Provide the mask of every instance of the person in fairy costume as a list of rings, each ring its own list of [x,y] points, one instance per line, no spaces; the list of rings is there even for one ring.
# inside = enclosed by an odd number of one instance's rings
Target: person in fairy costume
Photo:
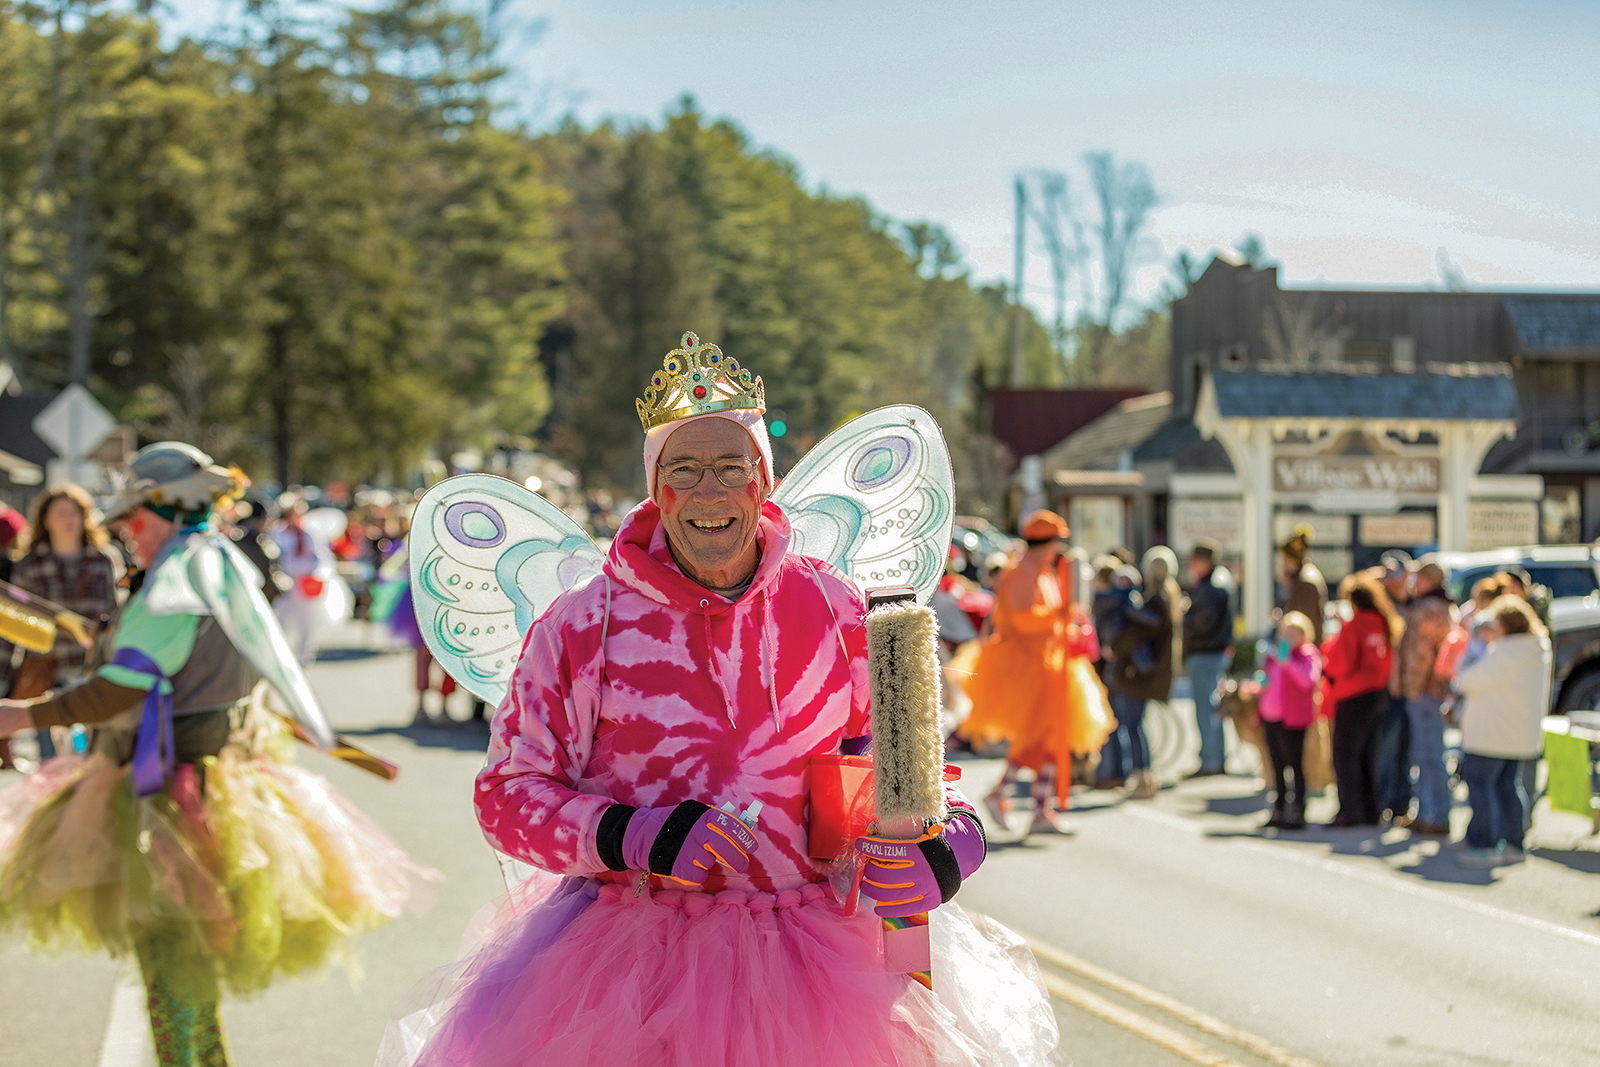
[[[419,871],[387,836],[321,779],[285,761],[292,742],[286,722],[265,708],[256,682],[265,674],[309,737],[329,748],[335,739],[258,586],[256,571],[210,523],[214,503],[243,489],[243,476],[187,445],[167,441],[141,450],[130,464],[127,488],[107,511],[140,568],[133,593],[111,624],[107,656],[83,684],[29,701],[0,701],[0,738],[26,728],[83,723],[95,727],[88,756],[62,756],[0,794],[0,934],[22,934],[37,947],[99,949],[136,956],[144,980],[157,1062],[164,1067],[219,1067],[228,1063],[218,1009],[221,993],[258,993],[279,977],[311,972],[351,951],[354,935],[397,916]]]
[[[1034,807],[1028,833],[1074,833],[1056,814],[1068,808],[1073,757],[1098,752],[1115,725],[1104,688],[1091,663],[1098,654],[1098,641],[1090,618],[1074,601],[1073,576],[1077,564],[1060,550],[1070,531],[1064,518],[1041,508],[1025,518],[1021,531],[1028,549],[1004,572],[997,586],[992,633],[985,639],[965,688],[972,701],[972,713],[960,729],[961,736],[985,745],[1009,741],[1006,771],[984,801],[996,823],[1005,828],[1019,770],[1026,767],[1036,772],[1032,788]]]
[[[593,580],[567,589],[530,623],[497,714],[474,799],[483,831],[496,850],[537,870],[501,907],[488,935],[452,969],[425,985],[391,1025],[378,1061],[385,1065],[730,1067],[1039,1064],[1055,1062],[1056,1026],[1021,942],[1002,927],[987,937],[949,900],[984,859],[984,837],[974,808],[950,786],[947,817],[889,861],[865,860],[861,893],[879,904],[852,910],[829,885],[830,865],[808,858],[809,758],[870,747],[870,696],[862,591],[834,566],[797,551],[798,521],[770,497],[775,483],[761,380],[689,333],[639,401],[649,498],[629,512]],[[484,545],[504,554],[478,566],[504,584],[529,552],[512,549],[505,504],[521,487],[463,477],[486,495],[450,503],[450,480],[435,488],[457,561]],[[933,991],[885,961],[882,917],[931,911]],[[435,575],[445,591],[483,586],[414,539],[434,521],[425,498],[412,531],[419,597]],[[881,484],[894,464],[863,445],[853,466],[865,487]],[[491,617],[457,614],[424,632],[493,632]],[[452,594],[441,610],[472,612],[471,594]],[[944,549],[929,555],[936,583]],[[862,837],[857,852],[884,847]]]

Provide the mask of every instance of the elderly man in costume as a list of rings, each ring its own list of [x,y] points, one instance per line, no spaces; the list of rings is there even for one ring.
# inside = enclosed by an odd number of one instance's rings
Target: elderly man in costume
[[[863,593],[834,567],[792,551],[790,518],[768,497],[775,484],[761,381],[688,334],[640,402],[649,498],[627,515],[597,578],[561,594],[528,631],[475,788],[479,822],[497,851],[564,878],[534,877],[509,902],[491,935],[458,966],[444,1000],[404,1016],[391,1028],[379,1063],[505,1067],[553,1064],[658,1067],[1045,1063],[1055,1042],[1046,1007],[1013,993],[980,1008],[962,994],[997,998],[1010,960],[948,957],[934,938],[934,992],[884,964],[881,918],[847,907],[830,889],[825,866],[808,858],[808,762],[813,755],[861,752],[871,743]],[[867,859],[860,892],[878,901],[878,916],[929,912],[951,897],[984,859],[984,836],[972,808],[950,788],[948,817],[913,843],[857,840]],[[966,966],[994,969],[962,981]]]
[[[258,993],[278,977],[311,972],[349,952],[356,934],[397,916],[416,869],[394,844],[320,778],[283,762],[290,729],[252,694],[264,673],[301,720],[301,728],[329,747],[334,739],[255,581],[257,573],[211,526],[213,506],[243,489],[243,476],[187,445],[168,441],[144,448],[131,463],[128,487],[108,510],[140,568],[134,592],[112,623],[108,657],[82,685],[27,701],[0,701],[0,738],[26,728],[76,724],[95,726],[90,754],[49,760],[41,771],[0,794],[0,933],[25,932],[36,945],[134,952],[145,980],[157,1062],[163,1067],[222,1067],[227,1061],[217,1008],[221,992]]]
[[[1098,752],[1114,725],[1105,691],[1091,664],[1099,645],[1091,622],[1073,600],[1072,562],[1059,551],[1070,530],[1057,514],[1041,509],[1027,516],[1021,532],[1029,547],[1002,576],[997,587],[993,635],[984,643],[967,686],[973,711],[961,728],[963,736],[984,743],[1009,741],[1006,773],[985,801],[996,821],[1005,826],[1012,788],[1021,767],[1034,770],[1032,833],[1072,832],[1054,813],[1067,807],[1073,756]]]

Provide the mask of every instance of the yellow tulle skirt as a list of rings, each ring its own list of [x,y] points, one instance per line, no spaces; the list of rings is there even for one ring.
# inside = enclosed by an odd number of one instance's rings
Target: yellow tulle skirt
[[[1069,655],[1065,641],[1003,634],[984,641],[973,658],[964,688],[972,703],[971,713],[958,732],[965,738],[981,746],[1008,741],[1010,763],[1038,770],[1048,763],[1057,766],[1064,781],[1073,757],[1097,752],[1116,725],[1104,687],[1086,655]]]
[[[21,936],[37,949],[156,953],[169,980],[201,997],[220,990],[247,995],[261,991],[278,977],[312,973],[335,961],[353,969],[356,935],[400,916],[417,880],[432,880],[377,825],[346,801],[326,780],[286,761],[293,741],[275,717],[255,710],[218,756],[180,765],[161,793],[137,798],[129,770],[98,754],[57,758],[0,794],[0,935]]]

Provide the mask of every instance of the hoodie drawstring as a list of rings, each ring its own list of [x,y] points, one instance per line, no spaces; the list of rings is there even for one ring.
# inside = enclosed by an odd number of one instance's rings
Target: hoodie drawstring
[[[764,588],[761,593],[761,661],[763,673],[763,682],[768,691],[774,727],[779,732],[782,728],[782,717],[776,692],[776,637],[773,631],[773,624],[770,601]]]
[[[707,653],[720,690],[724,699],[726,711],[730,724],[734,723],[734,699],[728,688],[714,643],[710,621],[709,599],[700,599],[699,604],[702,615]]]

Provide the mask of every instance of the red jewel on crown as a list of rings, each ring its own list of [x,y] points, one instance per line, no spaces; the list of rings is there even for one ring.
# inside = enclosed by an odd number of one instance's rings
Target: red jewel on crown
[[[705,398],[707,394],[706,386],[698,385],[693,388],[692,393],[695,399],[699,400]]]

